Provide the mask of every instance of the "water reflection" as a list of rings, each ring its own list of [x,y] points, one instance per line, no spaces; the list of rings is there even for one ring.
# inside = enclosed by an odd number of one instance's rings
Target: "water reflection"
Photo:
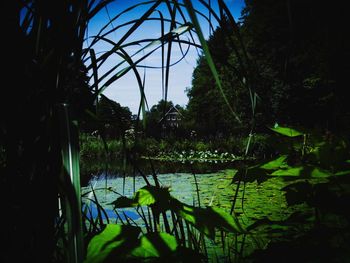
[[[88,220],[99,218],[97,217],[101,216],[102,220],[106,221],[107,219],[111,220],[115,220],[118,218],[116,213],[114,209],[106,208],[104,208],[104,212],[100,213],[100,216],[98,210],[95,204],[91,203],[88,204],[84,203],[83,207],[83,211],[87,211],[86,216]],[[123,220],[129,219],[136,220],[140,218],[140,216],[136,213],[135,212],[130,210],[124,209],[119,215],[120,219]]]

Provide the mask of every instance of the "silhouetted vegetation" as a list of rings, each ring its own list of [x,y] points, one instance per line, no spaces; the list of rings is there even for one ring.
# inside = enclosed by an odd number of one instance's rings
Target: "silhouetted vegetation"
[[[228,262],[325,262],[347,262],[349,258],[350,230],[350,216],[347,207],[350,200],[350,109],[347,104],[347,79],[350,74],[350,35],[344,1],[246,0],[241,19],[238,23],[223,0],[211,1],[137,1],[124,10],[124,5],[108,0],[52,0],[15,0],[4,3],[3,82],[7,84],[2,91],[0,142],[0,172],[2,211],[0,228],[1,262]],[[172,61],[171,49],[178,44],[183,55],[175,64],[184,59],[189,48],[201,49],[190,87],[186,91],[190,101],[184,109],[167,99]],[[103,91],[129,72],[135,75],[141,98],[138,114],[134,117],[129,109],[103,95]],[[145,92],[145,79],[140,70],[148,67],[140,62],[160,49],[161,57],[159,78],[163,89],[163,98],[148,110]],[[184,177],[193,181],[193,193],[185,198],[175,197],[157,176],[162,172],[187,172]],[[159,22],[161,34],[145,39],[129,39],[147,21]],[[108,14],[109,19],[94,36],[87,35],[89,22],[102,11]],[[210,196],[200,186],[200,173],[213,172],[208,165],[221,163],[214,168],[220,177],[210,173],[208,186],[221,193]],[[106,175],[112,173],[123,180],[122,192],[108,184],[108,175],[103,182],[90,178],[96,173]],[[132,194],[124,194],[126,174],[133,176]],[[144,8],[136,17],[122,21],[118,18],[140,7]],[[199,21],[213,27],[209,39],[205,40]],[[118,57],[107,71],[100,71],[106,61]],[[105,51],[98,52],[98,43],[109,44]],[[272,202],[277,192],[281,203]],[[118,10],[110,16],[109,7]],[[113,195],[113,200],[107,199],[107,193]],[[85,187],[81,194],[81,179]],[[283,215],[274,217],[277,210]]]
[[[256,110],[256,122],[260,131],[266,132],[263,128],[276,122],[297,126],[342,132],[349,129],[349,110],[346,93],[347,81],[346,77],[350,70],[344,62],[349,59],[349,31],[340,1],[331,5],[314,1],[301,2],[295,1],[269,1],[247,1],[240,24],[240,35],[243,40],[250,59],[252,72],[250,76],[254,89],[258,95]],[[248,132],[251,117],[249,95],[244,84],[245,73],[240,65],[241,61],[236,49],[237,35],[225,18],[208,40],[209,49],[212,54],[223,84],[223,88],[235,111],[243,120],[242,124],[237,123],[230,115],[219,90],[213,88],[215,81],[206,62],[204,53],[199,59],[197,67],[194,72],[192,86],[188,91],[189,100],[188,111],[198,133],[204,136],[226,133]]]

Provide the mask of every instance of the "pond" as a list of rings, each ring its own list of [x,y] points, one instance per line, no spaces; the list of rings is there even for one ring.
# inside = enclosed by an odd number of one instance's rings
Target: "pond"
[[[129,161],[124,161],[119,159],[115,160],[102,160],[98,161],[89,159],[90,160],[82,160],[81,165],[81,173],[82,185],[85,186],[89,184],[90,179],[101,176],[105,178],[105,175],[114,177],[117,176],[121,177],[126,176],[139,176],[141,172],[146,175],[154,173],[159,174],[193,173],[200,174],[213,173],[221,170],[228,169],[239,166],[242,161],[236,160],[238,161],[213,160],[201,162],[196,161],[192,162],[168,161],[161,161],[150,159],[140,159],[132,163]]]
[[[204,207],[209,206],[220,207],[229,214],[238,183],[231,181],[237,171],[234,164],[211,164],[206,166],[191,166],[193,172],[183,172],[190,167],[183,164],[163,163],[161,167],[154,164],[153,170],[160,171],[174,171],[170,172],[157,174],[157,178],[161,185],[170,189],[170,194],[185,204]],[[312,212],[308,206],[304,203],[292,206],[287,205],[285,194],[281,189],[289,184],[297,182],[302,182],[306,179],[299,179],[287,180],[280,177],[273,177],[260,183],[256,181],[241,184],[237,193],[236,202],[234,211],[240,222],[244,227],[248,227],[257,222],[265,220],[280,222],[285,220],[296,212]],[[120,174],[102,173],[92,178],[86,186],[82,188],[82,192],[85,196],[85,201],[88,196],[92,197],[91,188],[95,190],[97,201],[105,210],[106,214],[102,215],[105,220],[107,215],[108,219],[113,222],[124,220],[128,220],[144,228],[144,222],[135,208],[129,208],[113,210],[112,202],[120,196],[132,197],[137,190],[146,185],[144,178],[140,176],[121,176]],[[244,248],[243,254],[246,256],[250,254],[257,248],[265,248],[273,238],[280,238],[287,231],[284,227],[265,226],[252,230],[250,235],[244,237],[243,243],[241,236],[238,240]],[[222,258],[224,253],[218,242],[208,241],[208,254],[212,256],[212,261]],[[88,202],[91,210],[90,217],[97,217],[97,209],[92,203]],[[153,183],[151,173],[146,173],[147,180]],[[319,182],[326,179],[311,179],[307,182]],[[227,234],[226,238],[232,239],[237,238]],[[292,231],[300,232],[300,229],[292,229]],[[311,226],[305,225],[305,231]],[[222,238],[217,235],[217,239]]]

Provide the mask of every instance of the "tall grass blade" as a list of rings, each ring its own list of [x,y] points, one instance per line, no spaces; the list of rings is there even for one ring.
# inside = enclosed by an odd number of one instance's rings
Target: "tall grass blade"
[[[74,193],[74,199],[71,200],[65,199],[65,206],[67,219],[68,233],[71,238],[69,244],[69,261],[75,263],[82,262],[84,255],[84,247],[82,229],[81,200],[80,183],[79,160],[78,134],[77,128],[73,123],[69,115],[69,109],[67,104],[59,104],[58,109],[60,118],[61,134],[61,149],[63,165],[64,168],[67,172],[70,178],[70,182],[73,187]]]
[[[104,0],[100,1],[93,7],[95,0],[93,0],[88,7],[89,9],[89,13],[87,19],[89,20],[101,11],[108,4],[114,1],[115,0]]]
[[[196,189],[197,196],[198,206],[200,207],[201,205],[200,200],[199,187],[196,175],[192,167],[191,166],[192,174],[194,178]]]
[[[111,50],[107,52],[98,59],[100,61],[101,59],[101,64],[103,64],[109,56],[119,49],[119,48],[124,41],[130,36],[131,36],[136,29],[143,23],[147,20],[147,19],[154,11],[160,4],[162,1],[163,0],[158,0],[155,4],[146,11],[133,25],[121,38]]]
[[[97,97],[98,91],[98,72],[97,68],[96,55],[94,49],[90,49],[90,53],[91,63],[93,71],[94,87],[94,91],[96,95],[95,104],[96,102],[96,114],[98,111],[98,95]]]
[[[172,43],[172,38],[170,38],[168,42],[168,47],[167,52],[166,63],[165,82],[165,87],[164,96],[163,98],[166,103],[167,100],[169,86],[169,82],[170,66],[171,61]],[[175,22],[176,16],[176,8],[174,5],[173,10],[170,6],[168,2],[168,7],[171,17],[170,29],[169,32],[172,32],[173,30],[176,26],[174,20]],[[163,110],[163,115],[165,115],[166,111],[165,107]],[[165,102],[164,107],[166,104]],[[164,60],[164,58],[161,59]]]
[[[142,5],[146,5],[151,3],[155,3],[156,1],[157,0],[152,0],[150,1],[144,1],[136,4],[125,9],[113,17],[114,18],[109,19],[109,22],[104,25],[99,31],[96,36],[99,37],[103,36],[102,37],[106,36],[117,29],[119,27],[114,27],[113,29],[102,34],[103,32],[107,27],[121,16],[126,13],[131,11],[136,8]],[[98,42],[98,38],[94,38],[90,46],[86,49],[89,50],[95,44]],[[91,9],[91,8],[92,7],[88,8]]]

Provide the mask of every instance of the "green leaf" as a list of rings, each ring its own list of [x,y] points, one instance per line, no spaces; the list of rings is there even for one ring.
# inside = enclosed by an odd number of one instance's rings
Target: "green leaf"
[[[285,127],[282,127],[278,125],[275,125],[273,128],[269,128],[272,130],[276,132],[285,136],[291,137],[295,137],[303,135],[304,134],[294,129]]]
[[[117,199],[110,204],[114,205],[114,208],[118,208],[135,207],[139,205],[142,206],[152,206],[159,213],[166,210],[170,209],[170,202],[172,198],[169,192],[169,188],[160,187],[149,185],[143,187],[138,190],[133,198],[129,198],[122,196]]]
[[[151,205],[155,203],[156,202],[156,198],[155,197],[148,188],[142,188],[138,190],[136,194],[136,199],[139,205]]]
[[[208,214],[214,221],[219,229],[231,232],[242,233],[246,232],[240,224],[237,218],[228,213],[221,209],[216,207],[208,207],[209,212]]]
[[[89,243],[87,251],[87,259],[83,262],[88,263],[111,262],[114,260],[120,259],[122,253],[124,256],[127,252],[127,249],[130,249],[136,247],[138,243],[138,236],[141,232],[139,227],[137,227],[126,225],[116,225],[108,224],[103,231],[99,234],[93,237]]]
[[[317,167],[316,167],[312,170],[311,175],[311,177],[319,178],[323,178],[331,176],[333,174],[330,171],[324,170]]]
[[[344,171],[340,171],[334,174],[337,176],[350,175],[350,170],[346,170]]]
[[[200,208],[184,205],[182,209],[178,211],[178,215],[191,224],[201,232],[203,233],[212,239],[216,238],[215,237],[215,228],[212,221],[207,218],[207,213],[206,209]]]
[[[161,232],[159,233],[149,233],[141,237],[140,241],[140,245],[132,251],[132,256],[139,258],[161,257],[164,256],[169,255],[174,252],[175,252],[178,246],[177,242],[175,237],[167,233]]]
[[[238,233],[244,233],[245,231],[238,221],[235,217],[229,214],[218,208],[211,207],[203,208],[190,206],[182,203],[176,200],[177,204],[176,210],[175,212],[186,221],[191,224],[201,232],[208,236],[209,238],[214,239],[215,237],[215,229],[231,232]]]
[[[260,166],[260,168],[267,170],[275,170],[280,168],[287,167],[287,163],[285,162],[287,158],[287,155],[283,155],[275,159]]]
[[[166,209],[171,198],[168,188],[163,188],[149,185],[139,189],[136,193],[135,200],[139,205],[152,205],[156,203],[158,204],[156,205],[165,206],[162,208]]]
[[[76,258],[78,261],[82,261],[84,254],[84,245],[82,225],[81,218],[82,218],[81,211],[81,194],[79,158],[79,139],[78,130],[74,120],[72,118],[72,112],[67,103],[62,103],[57,106],[57,112],[59,117],[60,139],[61,152],[63,171],[60,180],[65,183],[65,192],[66,198],[59,199],[64,203],[63,207],[67,226],[68,234],[70,235],[69,250],[70,257]]]
[[[271,174],[273,176],[300,176],[302,171],[305,168],[303,167],[290,167],[287,169],[281,169],[276,171]]]

